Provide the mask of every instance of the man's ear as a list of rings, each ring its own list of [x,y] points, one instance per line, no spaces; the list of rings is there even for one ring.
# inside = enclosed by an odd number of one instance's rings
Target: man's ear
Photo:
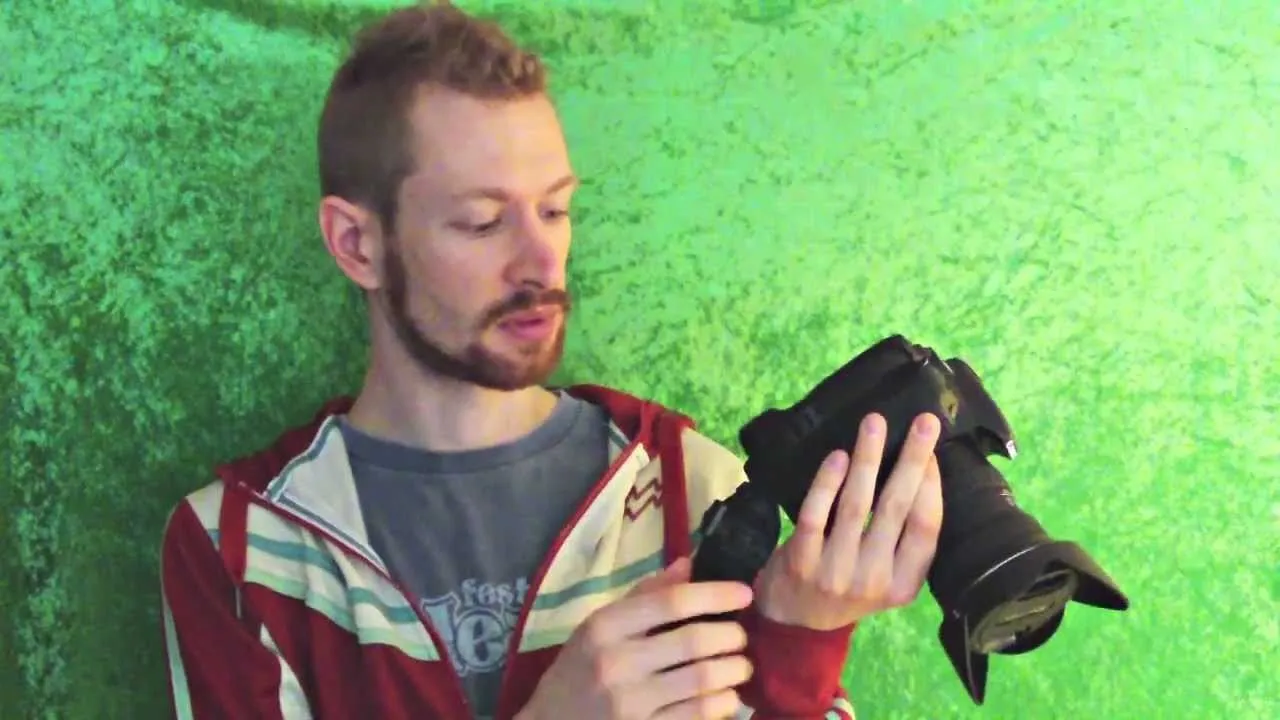
[[[380,288],[382,282],[381,273],[383,254],[384,234],[376,216],[365,208],[335,196],[326,196],[319,202],[318,219],[326,248],[340,269],[361,288],[371,291]]]

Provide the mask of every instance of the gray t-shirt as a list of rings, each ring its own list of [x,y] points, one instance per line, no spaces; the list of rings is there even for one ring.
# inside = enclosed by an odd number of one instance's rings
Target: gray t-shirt
[[[608,468],[609,419],[602,408],[562,394],[549,420],[525,437],[499,447],[452,453],[432,453],[380,440],[341,424],[372,546],[391,572],[422,603],[422,609],[442,635],[454,667],[462,681],[477,720],[486,720],[494,716],[510,638],[532,576],[587,492]]]

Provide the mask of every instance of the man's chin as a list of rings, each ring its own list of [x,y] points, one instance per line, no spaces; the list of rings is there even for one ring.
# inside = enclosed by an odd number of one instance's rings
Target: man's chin
[[[409,356],[428,374],[495,390],[514,391],[545,384],[555,372],[562,358],[564,342],[563,323],[559,323],[554,332],[542,339],[528,337],[539,333],[509,332],[495,326],[474,339],[470,345],[458,351],[450,352],[406,323],[396,329]]]
[[[544,385],[554,373],[556,368],[555,364],[540,364],[535,366],[531,365],[517,368],[509,366],[499,368],[491,366],[472,375],[471,380],[474,384],[490,389],[505,391],[517,391]]]
[[[533,345],[525,343],[514,346],[506,342],[488,342],[482,351],[471,353],[469,368],[473,382],[487,388],[512,391],[543,385],[550,380],[562,360],[563,342],[557,336]]]
[[[548,346],[541,348],[540,352],[535,355],[522,355],[515,358],[505,358],[505,362],[496,363],[503,368],[500,374],[512,379],[511,382],[525,387],[545,383],[557,369],[561,360],[561,352],[559,346]]]

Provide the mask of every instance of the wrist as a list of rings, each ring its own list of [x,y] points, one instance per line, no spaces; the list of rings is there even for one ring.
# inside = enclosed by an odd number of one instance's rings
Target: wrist
[[[740,692],[744,702],[763,716],[820,717],[830,709],[832,703],[841,692],[841,680],[856,622],[830,629],[816,629],[802,625],[782,623],[765,615],[757,604],[743,611],[742,622],[748,634],[748,655],[756,671]]]

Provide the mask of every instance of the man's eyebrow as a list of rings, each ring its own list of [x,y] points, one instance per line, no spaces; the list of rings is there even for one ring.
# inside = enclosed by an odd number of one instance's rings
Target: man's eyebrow
[[[454,194],[454,199],[461,200],[483,198],[501,202],[509,199],[509,194],[500,188],[480,187]],[[579,180],[574,174],[569,174],[552,183],[544,190],[544,194],[551,194],[579,184]]]

